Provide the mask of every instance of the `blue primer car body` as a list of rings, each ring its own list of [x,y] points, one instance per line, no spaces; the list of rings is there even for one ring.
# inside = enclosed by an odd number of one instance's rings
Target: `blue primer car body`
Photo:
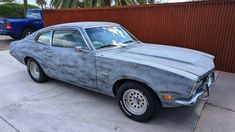
[[[35,31],[40,29],[44,27],[42,12],[42,10],[38,9],[29,9],[25,18],[6,18],[0,17],[0,35],[5,35],[10,36],[14,38],[22,38],[22,35],[26,29],[32,29],[30,30]]]
[[[148,44],[140,42],[123,48],[112,48],[97,50],[94,48],[85,32],[85,29],[92,27],[121,26],[115,23],[99,22],[82,22],[78,23],[74,23],[58,25],[45,28],[38,31],[20,41],[16,41],[11,44],[11,53],[17,60],[26,65],[25,59],[28,57],[34,58],[39,63],[46,74],[50,77],[90,89],[111,96],[115,96],[114,87],[119,80],[126,79],[136,80],[145,84],[151,88],[158,96],[161,101],[163,107],[174,107],[182,105],[190,106],[196,103],[198,97],[202,95],[205,91],[201,91],[198,89],[203,89],[202,83],[201,85],[202,79],[205,85],[207,85],[207,77],[213,73],[214,68],[214,64],[213,62],[214,56],[199,51],[177,47],[152,44]],[[73,48],[62,48],[44,45],[36,42],[35,37],[39,34],[46,31],[51,31],[61,29],[66,29],[69,28],[73,28],[81,31],[83,34],[89,48],[88,53],[76,53]],[[171,100],[165,100],[162,96],[166,94],[171,95],[175,98]],[[52,52],[53,52],[49,54],[46,52]]]
[[[118,100],[121,110],[130,118],[137,121],[145,121],[149,120],[163,107],[191,106],[196,103],[200,96],[209,95],[210,89],[214,81],[214,56],[198,51],[189,49],[170,46],[166,46],[157,44],[148,44],[141,42],[128,32],[119,24],[107,22],[79,22],[77,23],[71,23],[56,25],[42,29],[30,35],[23,40],[12,42],[10,48],[10,53],[20,62],[26,65],[30,76],[35,82],[42,83],[46,77],[54,78],[72,84],[111,96],[116,96]]]

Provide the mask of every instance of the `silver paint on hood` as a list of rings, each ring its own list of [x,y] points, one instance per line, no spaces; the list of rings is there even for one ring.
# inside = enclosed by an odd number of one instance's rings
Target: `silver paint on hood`
[[[215,67],[213,62],[214,56],[213,56],[209,54],[194,50],[190,49],[183,48],[170,46],[161,45],[153,44],[146,44],[142,43],[140,44],[135,44],[128,47],[120,48],[113,48],[112,50],[108,49],[109,50],[103,50],[96,55],[101,54],[103,54],[101,55],[108,58],[119,59],[125,61],[147,65],[168,71],[187,77],[193,80],[197,80],[199,78],[198,77],[202,76]]]

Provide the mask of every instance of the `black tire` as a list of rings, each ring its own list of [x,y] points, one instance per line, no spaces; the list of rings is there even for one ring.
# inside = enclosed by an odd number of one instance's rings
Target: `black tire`
[[[120,87],[117,94],[117,97],[120,108],[123,112],[125,115],[134,120],[140,122],[144,122],[148,121],[154,117],[156,113],[158,113],[159,112],[161,108],[161,104],[158,98],[154,93],[149,90],[149,88],[139,83],[133,82],[125,82],[127,83],[123,83]],[[128,110],[128,109],[125,104],[128,104],[124,102],[125,98],[124,96],[126,95],[125,93],[129,91],[132,91],[133,89],[136,90],[144,96],[140,96],[143,97],[147,100],[147,107],[143,114],[139,114],[137,115],[132,112],[133,111]],[[133,105],[133,103],[130,104]],[[138,96],[137,99],[138,101]],[[129,97],[128,98],[129,100]]]
[[[49,79],[50,78],[46,75],[37,61],[31,58],[29,58],[27,62],[27,70],[32,80],[38,83],[42,83],[48,81]],[[35,65],[38,67],[38,71],[39,75],[38,78],[35,78],[31,72],[30,67],[31,67],[31,63],[37,64]]]
[[[21,32],[20,39],[22,39],[26,37],[34,32],[34,29],[30,28],[26,28],[22,33]]]
[[[18,40],[22,37],[20,36],[9,36],[12,38]]]

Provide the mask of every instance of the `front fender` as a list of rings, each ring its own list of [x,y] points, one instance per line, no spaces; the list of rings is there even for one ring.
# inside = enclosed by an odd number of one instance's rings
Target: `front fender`
[[[138,81],[143,83],[150,87],[159,97],[162,102],[166,101],[162,99],[162,95],[165,94],[170,94],[175,97],[178,98],[187,98],[189,95],[191,91],[194,84],[194,81],[186,77],[179,75],[175,73],[164,70],[154,67],[147,65],[140,64],[126,61],[124,61],[97,56],[96,58],[97,78],[97,84],[100,91],[102,91],[107,94],[113,96],[113,88],[116,81],[123,79],[129,79]],[[163,103],[163,107],[166,103],[170,104],[172,103],[168,101],[165,103]]]
[[[117,81],[125,79],[137,81],[145,84],[150,87],[151,87],[151,84],[149,83],[145,80],[143,78],[137,77],[133,75],[123,75],[118,77],[117,77],[112,80],[111,83],[115,84]]]
[[[192,87],[193,87],[194,83],[194,82],[186,78],[175,75],[174,78],[169,79],[169,81],[169,83],[160,82],[160,81],[148,78],[143,78],[143,75],[142,77],[134,75],[129,75],[127,74],[117,77],[110,82],[114,85],[117,81],[125,79],[129,80],[133,80],[139,82],[140,82],[146,85],[154,91],[159,98],[164,108],[165,107],[171,107],[180,106],[174,102],[174,99],[181,98],[186,98],[188,97]],[[165,100],[163,97],[163,95],[169,95],[173,96],[173,99],[171,100]],[[176,80],[173,82],[170,81],[171,79]],[[178,83],[174,83],[177,81]]]

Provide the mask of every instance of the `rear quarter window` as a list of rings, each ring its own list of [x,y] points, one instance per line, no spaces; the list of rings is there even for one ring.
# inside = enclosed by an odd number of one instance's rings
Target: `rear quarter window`
[[[42,33],[37,37],[36,41],[39,43],[47,45],[50,45],[51,39],[51,32],[49,31],[47,32]]]

